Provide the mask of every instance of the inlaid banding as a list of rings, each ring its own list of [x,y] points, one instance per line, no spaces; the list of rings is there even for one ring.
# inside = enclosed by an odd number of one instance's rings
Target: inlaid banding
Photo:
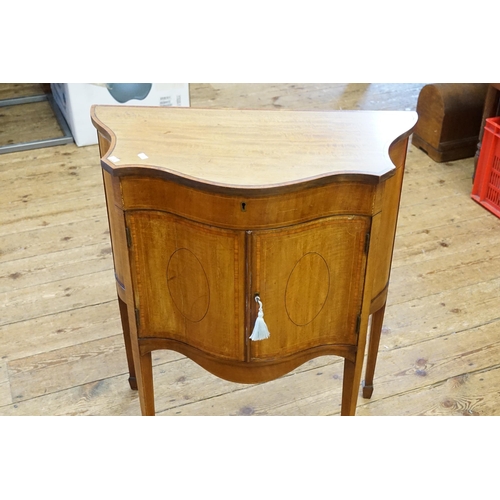
[[[288,317],[296,326],[304,326],[312,322],[321,312],[328,298],[330,286],[330,271],[324,258],[319,254],[315,252],[311,252],[304,255],[295,265],[289,276],[285,292],[285,305]]]
[[[193,252],[185,248],[180,248],[173,253],[169,260],[167,268],[167,283],[170,295],[175,305],[184,318],[192,322],[199,322],[205,317],[208,311],[210,302],[210,288],[206,273],[200,261]]]

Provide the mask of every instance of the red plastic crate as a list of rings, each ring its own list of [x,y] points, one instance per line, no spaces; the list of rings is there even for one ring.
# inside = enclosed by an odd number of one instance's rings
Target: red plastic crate
[[[486,119],[482,142],[471,197],[485,208],[500,218],[500,117]]]

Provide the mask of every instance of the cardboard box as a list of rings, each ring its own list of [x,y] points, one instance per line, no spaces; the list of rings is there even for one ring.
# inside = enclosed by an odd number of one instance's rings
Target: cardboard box
[[[153,106],[177,106],[186,107],[190,106],[189,95],[189,83],[183,83],[89,83],[52,83],[51,88],[54,99],[65,118],[72,133],[77,146],[83,146],[97,144],[97,132],[90,119],[90,107],[94,104]]]

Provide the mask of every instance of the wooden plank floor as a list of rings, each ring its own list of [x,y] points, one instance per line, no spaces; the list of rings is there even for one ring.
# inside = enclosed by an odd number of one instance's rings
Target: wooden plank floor
[[[71,145],[0,155],[0,415],[139,415],[138,393],[130,390],[116,298],[109,237],[97,146],[79,147]],[[497,301],[500,284],[500,220],[470,200],[473,158],[438,165],[410,145],[403,191],[389,297],[372,400],[358,399],[357,415],[500,415],[500,312]],[[154,354],[157,414],[162,415],[339,415],[343,363],[336,357],[317,358],[275,382],[250,386],[233,384],[214,377],[180,354],[160,351]],[[421,84],[191,84],[191,106],[212,107],[311,109],[415,109]],[[46,107],[33,106],[0,110],[0,144],[38,138],[57,131]],[[33,85],[1,84],[0,98],[38,92]]]

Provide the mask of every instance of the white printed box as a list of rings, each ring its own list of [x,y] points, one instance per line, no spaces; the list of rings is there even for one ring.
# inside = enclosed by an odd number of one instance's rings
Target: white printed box
[[[77,146],[83,146],[97,144],[97,132],[90,119],[90,109],[93,104],[128,105],[145,106],[163,106],[190,107],[189,83],[52,83],[51,88],[54,100],[60,109],[67,122]]]

